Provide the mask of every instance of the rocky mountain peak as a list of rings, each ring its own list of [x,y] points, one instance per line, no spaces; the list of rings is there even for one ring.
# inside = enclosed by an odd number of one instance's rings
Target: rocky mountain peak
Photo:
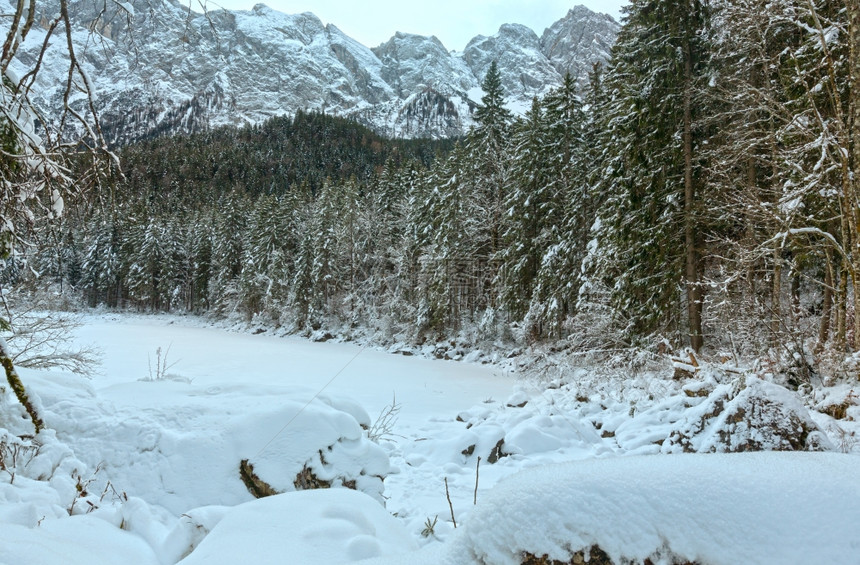
[[[621,26],[612,17],[605,14],[593,12],[584,6],[578,5],[568,11],[567,15],[545,30],[540,40],[542,53],[548,58],[557,72],[563,76],[568,72],[582,82],[586,79],[594,61],[608,61],[611,47]]]
[[[472,113],[481,97],[480,85],[491,62],[497,60],[511,108],[526,108],[532,96],[539,95],[560,84],[564,72],[570,71],[584,82],[594,60],[606,60],[619,26],[608,16],[594,13],[579,5],[540,35],[520,24],[504,24],[494,36],[473,38],[462,53],[448,51],[438,38],[399,32],[373,50],[350,38],[333,24],[326,25],[312,13],[288,15],[259,4],[246,11],[210,10],[206,15],[190,12],[188,6],[176,0],[130,0],[131,12],[108,1],[106,13],[92,2],[73,2],[71,14],[86,71],[95,85],[103,125],[114,142],[123,143],[157,134],[195,131],[219,125],[257,123],[276,115],[291,114],[299,110],[317,110],[358,119],[383,134],[408,137],[462,135],[473,122]],[[35,101],[48,109],[62,103],[64,37],[58,34],[52,38],[52,52],[45,58]],[[44,29],[33,30],[13,67],[20,77],[44,40]],[[10,0],[0,0],[0,13],[11,9]],[[46,16],[51,9],[48,0],[42,5]],[[99,34],[98,40],[92,41],[91,30]]]
[[[517,24],[506,24],[501,26],[497,34],[489,37],[479,36],[473,39],[466,47],[462,56],[475,76],[482,80],[493,61],[496,61],[501,73],[503,86],[508,96],[520,100],[527,100],[543,94],[560,83],[561,77],[541,51],[539,38],[534,31],[525,26]]]
[[[467,91],[475,86],[475,79],[471,72],[459,58],[452,56],[438,38],[398,32],[394,37],[372,50],[382,64],[381,76],[394,90],[399,98],[405,99],[429,88],[447,95]]]

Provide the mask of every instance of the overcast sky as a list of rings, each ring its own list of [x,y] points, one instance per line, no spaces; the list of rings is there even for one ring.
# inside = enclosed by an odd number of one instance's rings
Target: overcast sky
[[[568,10],[578,4],[584,4],[593,11],[607,13],[620,21],[620,7],[629,0],[426,0],[418,2],[407,0],[266,0],[262,2],[274,9],[290,14],[313,12],[325,23],[332,23],[348,35],[369,47],[374,47],[386,41],[398,31],[423,35],[436,35],[449,50],[462,51],[469,40],[476,35],[494,35],[502,23],[519,23],[529,26],[540,36],[545,28],[565,16]],[[231,9],[250,9],[260,0],[202,0],[211,9],[213,5]]]

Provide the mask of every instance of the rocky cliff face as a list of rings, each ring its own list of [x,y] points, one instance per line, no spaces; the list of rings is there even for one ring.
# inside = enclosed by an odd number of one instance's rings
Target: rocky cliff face
[[[569,72],[572,76],[580,78],[586,77],[591,70],[594,62],[608,60],[609,52],[616,39],[619,26],[609,15],[592,12],[580,4],[569,11],[567,15],[545,30],[540,40],[540,51],[562,76]]]
[[[286,15],[259,4],[249,11],[215,10],[199,15],[175,0],[132,0],[118,4],[101,0],[79,0],[71,6],[76,48],[94,88],[104,128],[112,142],[123,143],[162,133],[191,132],[227,124],[242,125],[305,109],[353,117],[385,135],[408,137],[461,135],[473,123],[472,113],[481,97],[480,84],[492,60],[497,60],[512,109],[526,108],[532,96],[541,95],[559,84],[565,71],[584,81],[593,62],[607,59],[619,25],[607,15],[596,14],[579,5],[539,36],[531,29],[517,24],[503,25],[494,37],[476,36],[462,53],[449,52],[437,38],[399,33],[377,48],[367,48],[311,14]],[[63,92],[59,86],[68,69],[62,37],[55,36],[33,98],[46,109],[62,102]],[[44,39],[44,30],[32,31],[13,70],[22,75]],[[10,9],[9,0],[0,0],[0,12]],[[47,22],[50,13],[46,11],[40,20]]]

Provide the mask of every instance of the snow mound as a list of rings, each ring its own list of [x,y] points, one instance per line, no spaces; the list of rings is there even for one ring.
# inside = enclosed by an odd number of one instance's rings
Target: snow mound
[[[614,562],[693,562],[711,565],[790,563],[856,563],[860,541],[860,469],[854,456],[829,453],[789,453],[763,452],[731,454],[692,454],[601,459],[551,465],[524,471],[501,481],[484,496],[440,556],[423,558],[419,552],[409,565],[425,563],[521,565],[525,552],[569,563],[575,553],[602,550]],[[374,563],[398,563],[394,560],[379,560]]]
[[[287,562],[309,565],[347,563],[369,558],[391,555],[414,550],[415,546],[411,537],[393,517],[371,498],[361,493],[342,489],[297,492],[270,497],[241,505],[231,509],[189,556],[180,562],[184,565],[227,563],[281,564]]]
[[[161,548],[162,560],[171,563],[175,563],[188,556],[208,535],[230,510],[230,507],[218,506],[210,506],[192,510],[183,514],[164,538],[152,545]]]
[[[49,563],[62,563],[66,565],[86,565],[116,563],[118,559],[122,562],[140,565],[162,565],[150,546],[141,538],[98,518],[90,516],[77,516],[60,520],[45,520],[37,529],[4,522],[0,528],[0,565],[43,565]]]
[[[662,451],[668,453],[683,452],[801,451],[833,451],[834,446],[814,421],[798,397],[783,387],[751,377],[745,381],[717,386],[705,401],[685,412],[663,444]]]
[[[457,419],[465,424],[466,430],[458,436],[433,440],[428,445],[450,442],[451,461],[464,460],[456,454],[467,457],[478,456],[493,464],[506,456],[518,456],[522,458],[538,454],[557,453],[576,459],[597,455],[609,450],[594,428],[577,417],[581,408],[566,391],[546,391],[542,394],[529,393],[524,387],[517,386],[511,396],[503,403],[482,404],[460,413]]]
[[[369,416],[355,401],[337,394],[319,394],[300,386],[257,385],[241,381],[219,381],[201,385],[170,381],[147,382],[135,381],[116,384],[95,394],[88,382],[56,373],[48,375],[32,372],[27,375],[34,397],[40,398],[46,423],[56,432],[57,439],[90,469],[101,468],[100,475],[130,496],[142,496],[178,515],[192,508],[213,505],[236,505],[253,499],[240,476],[240,461],[248,460],[258,478],[280,493],[309,487],[306,478],[312,475],[321,486],[349,486],[367,493],[382,502],[383,480],[389,469],[388,455],[361,428],[369,426]]]
[[[509,457],[519,461],[548,456],[557,461],[610,455],[647,455],[659,453],[767,451],[832,451],[836,448],[797,394],[781,386],[749,376],[722,385],[712,379],[691,382],[666,391],[662,398],[642,398],[626,401],[596,396],[587,397],[575,386],[566,385],[529,394],[524,387],[518,387],[505,403],[481,404],[458,414],[457,420],[465,425],[465,430],[423,442],[420,448],[428,458],[462,464],[478,456],[492,464]]]

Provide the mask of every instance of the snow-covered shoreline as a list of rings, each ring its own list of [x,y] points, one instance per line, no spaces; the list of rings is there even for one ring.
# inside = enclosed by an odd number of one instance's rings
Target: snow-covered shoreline
[[[235,562],[238,555],[253,555],[258,562],[282,562],[285,542],[325,563],[350,562],[365,557],[457,563],[500,563],[497,551],[543,552],[560,559],[559,546],[576,552],[576,520],[592,520],[595,505],[577,511],[559,526],[571,539],[547,546],[536,533],[558,522],[547,502],[535,499],[541,488],[516,495],[515,484],[535,482],[557,474],[561,485],[583,482],[562,477],[591,472],[599,486],[603,474],[630,478],[623,490],[610,481],[590,494],[603,496],[604,516],[621,520],[629,510],[619,501],[636,499],[653,511],[638,520],[666,539],[675,554],[707,563],[730,563],[732,552],[714,558],[714,545],[690,545],[682,529],[666,529],[681,498],[657,507],[644,499],[663,488],[666,476],[700,478],[674,489],[688,497],[700,484],[703,500],[748,496],[746,503],[802,508],[832,500],[843,501],[814,520],[833,536],[800,538],[820,555],[842,556],[847,563],[860,541],[843,532],[843,524],[856,523],[860,480],[856,455],[768,454],[683,457],[668,454],[692,450],[775,449],[788,440],[769,428],[767,415],[804,423],[806,449],[841,449],[829,425],[855,432],[860,406],[850,405],[841,420],[807,408],[795,393],[749,376],[740,384],[707,367],[693,384],[653,375],[614,379],[597,378],[580,368],[549,388],[514,378],[500,366],[393,355],[370,346],[228,330],[203,319],[181,316],[140,316],[98,313],[85,315],[76,339],[96,343],[105,351],[102,369],[89,380],[55,371],[21,371],[50,428],[39,437],[40,453],[18,469],[14,482],[0,472],[0,563],[115,563],[119,554],[135,555],[134,562],[175,563],[190,552],[187,562]],[[261,510],[259,521],[239,518],[262,508],[240,481],[238,465],[249,459],[261,477],[278,491],[292,491],[297,469],[310,468],[315,478],[332,484],[349,483],[365,493],[284,494]],[[751,533],[744,547],[756,547],[748,562],[765,562],[789,523],[774,521]],[[719,527],[726,536],[745,533],[729,512],[747,512],[730,499],[711,514],[687,516],[700,528]],[[516,547],[499,545],[486,535],[492,522],[500,533],[524,512],[534,512]],[[616,533],[594,530],[589,539],[613,556],[647,558],[604,536]],[[391,425],[373,443],[365,430],[394,403],[398,409]],[[157,349],[169,350],[170,371],[152,381],[151,366]],[[801,498],[783,488],[799,468],[808,480]],[[11,437],[28,433],[25,420],[0,421]],[[555,487],[548,499],[562,501],[580,491]],[[316,519],[301,520],[311,508],[331,508]],[[266,522],[279,533],[274,537],[260,530]],[[191,552],[214,531],[202,553]],[[661,470],[643,477],[640,467]],[[17,408],[7,396],[7,414]]]

